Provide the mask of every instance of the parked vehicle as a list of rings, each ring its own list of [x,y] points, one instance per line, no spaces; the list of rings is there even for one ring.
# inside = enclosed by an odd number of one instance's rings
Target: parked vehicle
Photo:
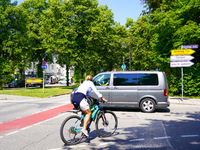
[[[50,79],[45,79],[44,83],[46,84],[50,84],[50,82],[51,84]]]
[[[8,85],[9,88],[16,87],[14,88],[21,87],[25,87],[25,80],[17,80],[13,81],[10,83]],[[32,85],[30,85],[30,84],[26,84],[27,87]]]
[[[57,82],[60,84],[66,84],[67,82],[67,80],[66,79],[62,79]]]
[[[56,82],[53,78],[50,83],[51,84],[55,84]]]
[[[57,82],[60,84],[67,84],[67,79],[62,79]],[[70,82],[69,83],[70,85]]]
[[[154,71],[124,71],[122,72],[107,72],[101,73],[95,76],[93,81],[98,91],[103,94],[103,98],[104,96],[108,101],[105,106],[116,107],[140,107],[143,112],[147,112],[149,113],[155,111],[156,107],[167,107],[170,105],[168,99],[168,86],[166,78],[164,72]],[[96,96],[92,91],[91,94],[92,97],[96,97]],[[75,92],[76,88],[72,93]]]

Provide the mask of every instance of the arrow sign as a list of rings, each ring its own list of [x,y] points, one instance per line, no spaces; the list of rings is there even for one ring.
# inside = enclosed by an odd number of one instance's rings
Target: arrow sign
[[[187,62],[170,62],[170,67],[189,67],[193,65],[194,65],[194,63],[189,61]]]
[[[40,83],[44,80],[41,79],[26,79],[26,83]]]
[[[171,55],[190,55],[194,53],[195,51],[191,49],[179,49],[177,50],[171,50]]]
[[[178,56],[170,56],[170,61],[175,62],[184,62],[189,61],[193,59],[194,59],[194,57],[189,55],[182,55]]]
[[[181,45],[181,49],[191,49],[198,48],[198,47],[197,43],[196,45]]]

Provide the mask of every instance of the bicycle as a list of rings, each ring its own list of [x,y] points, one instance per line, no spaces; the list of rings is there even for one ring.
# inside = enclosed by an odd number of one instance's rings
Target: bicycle
[[[90,131],[90,126],[92,122],[96,122],[95,123],[96,130],[99,135],[103,137],[108,137],[114,134],[116,130],[118,125],[118,121],[116,116],[115,113],[109,110],[104,110],[100,105],[101,102],[95,99],[94,98],[90,108],[92,113],[90,119],[90,120],[87,126],[88,134]],[[79,143],[84,137],[85,136],[81,131],[83,125],[84,119],[85,114],[82,114],[81,117],[77,115],[72,115],[65,119],[61,125],[60,130],[60,135],[63,142],[68,145],[74,145]],[[76,110],[75,109],[74,113],[79,114],[77,113],[82,111],[80,109]]]

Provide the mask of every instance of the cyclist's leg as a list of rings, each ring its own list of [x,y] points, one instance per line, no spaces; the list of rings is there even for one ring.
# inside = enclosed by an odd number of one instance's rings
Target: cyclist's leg
[[[89,122],[91,114],[90,108],[89,104],[86,99],[83,99],[80,103],[80,109],[81,109],[84,114],[85,112],[85,117],[84,121],[83,128],[82,132],[88,137],[89,136],[87,130],[86,131],[87,127],[87,126]]]

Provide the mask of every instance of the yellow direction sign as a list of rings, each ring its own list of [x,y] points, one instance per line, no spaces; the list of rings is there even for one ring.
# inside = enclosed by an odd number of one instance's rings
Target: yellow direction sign
[[[26,79],[26,83],[40,83],[44,80],[41,79]]]
[[[190,55],[194,53],[195,51],[191,49],[179,49],[177,50],[171,50],[171,55]]]

